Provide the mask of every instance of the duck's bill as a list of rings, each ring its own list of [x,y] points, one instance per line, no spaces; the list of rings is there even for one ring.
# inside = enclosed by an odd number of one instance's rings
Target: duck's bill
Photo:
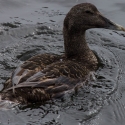
[[[103,18],[106,22],[107,26],[105,27],[108,29],[114,30],[123,31],[125,32],[125,28],[122,26],[113,22],[110,20],[104,17]]]
[[[115,25],[117,30],[124,31],[125,33],[125,28],[118,24],[113,24]]]

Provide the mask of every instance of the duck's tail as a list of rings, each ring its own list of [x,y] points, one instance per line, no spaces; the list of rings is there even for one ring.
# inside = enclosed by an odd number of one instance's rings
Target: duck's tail
[[[3,93],[0,93],[0,110],[8,110],[12,109],[16,106],[20,104],[9,100],[4,99],[6,100],[2,99],[3,97]]]

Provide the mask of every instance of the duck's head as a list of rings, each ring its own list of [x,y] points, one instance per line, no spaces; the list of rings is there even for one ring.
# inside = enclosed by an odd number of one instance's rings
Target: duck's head
[[[71,9],[67,15],[64,21],[64,26],[70,33],[83,32],[88,29],[93,28],[103,28],[115,30],[120,30],[125,31],[125,29],[121,26],[117,24],[114,23],[108,19],[103,16],[93,4],[89,3],[81,3],[83,4],[79,4],[71,8]]]
[[[73,57],[73,58],[75,57],[84,56],[85,59],[90,61],[91,59],[93,62],[93,57],[94,57],[92,53],[87,45],[85,41],[85,32],[87,29],[96,28],[104,28],[108,29],[117,30],[125,31],[125,29],[121,26],[117,24],[114,23],[102,15],[94,5],[90,3],[81,3],[83,4],[79,4],[71,8],[71,9],[66,16],[64,20],[64,26],[63,30],[64,38],[64,43],[66,56],[70,58]]]

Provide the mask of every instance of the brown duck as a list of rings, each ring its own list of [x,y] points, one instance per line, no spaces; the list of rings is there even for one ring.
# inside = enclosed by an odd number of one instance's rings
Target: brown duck
[[[64,25],[63,30],[64,40],[65,54],[60,56],[60,55],[41,54],[33,57],[29,59],[17,68],[13,73],[11,79],[8,80],[5,84],[4,90],[2,91],[1,96],[1,100],[9,100],[11,101],[25,103],[40,102],[53,98],[57,98],[62,96],[67,92],[74,89],[80,83],[84,81],[91,71],[95,71],[97,69],[98,61],[95,55],[89,48],[86,42],[85,37],[85,32],[87,29],[94,28],[104,28],[108,29],[125,31],[123,27],[119,25],[114,23],[106,18],[99,12],[95,6],[89,3],[83,3],[75,6],[71,8],[71,9],[66,16],[64,20]]]

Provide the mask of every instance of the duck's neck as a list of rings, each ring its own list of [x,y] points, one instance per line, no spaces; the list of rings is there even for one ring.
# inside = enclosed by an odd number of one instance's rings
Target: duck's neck
[[[83,33],[84,32],[80,33],[77,33],[71,34],[67,32],[68,31],[64,29],[66,28],[63,29],[64,35],[64,41],[65,51],[66,57],[71,59],[75,59],[79,61],[83,61],[85,63],[89,63],[87,64],[93,65],[97,64],[97,59],[93,52],[90,50],[86,42],[85,37],[85,32]]]
[[[85,55],[88,53],[86,52],[90,50],[88,46],[87,45],[86,41],[85,40],[85,34],[81,35],[79,34],[71,35],[73,34],[69,35],[71,34],[65,34],[64,37],[64,43],[66,56],[69,58],[70,57],[82,57],[80,56]]]

